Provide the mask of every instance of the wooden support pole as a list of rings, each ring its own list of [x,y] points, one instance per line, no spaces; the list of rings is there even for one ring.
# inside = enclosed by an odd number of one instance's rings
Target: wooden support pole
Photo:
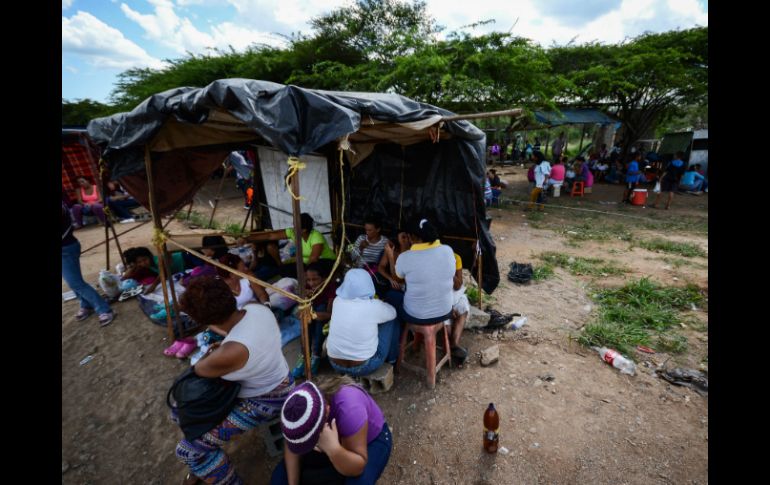
[[[194,197],[193,197],[188,208],[187,215],[186,219],[189,220],[191,215],[191,212],[193,207],[194,201]]]
[[[302,237],[300,203],[298,199],[300,195],[299,174],[298,172],[292,176],[291,181],[292,191],[297,198],[292,197],[294,236],[294,240],[296,248],[296,268],[298,284],[301,298],[307,298],[309,294],[306,288],[306,283],[302,250]],[[300,314],[302,347],[305,363],[305,375],[307,380],[312,379],[311,368],[311,352],[308,331],[308,327],[311,321],[311,307],[303,309]]]
[[[109,226],[112,231],[120,259],[125,267],[126,263],[125,258],[124,258],[122,249],[119,242],[118,236],[112,223],[111,222]],[[109,266],[105,269],[109,270]],[[109,237],[106,242],[107,244],[109,239]]]
[[[137,229],[142,226],[150,222],[151,221],[144,221],[138,225],[125,231],[121,233],[117,234],[117,236],[120,236]],[[100,242],[86,249],[81,251],[81,255],[102,245],[105,244],[105,240]]]
[[[523,110],[519,108],[515,109],[491,112],[480,113],[470,114],[464,114],[448,116],[442,117],[442,121],[449,121],[464,120],[475,119],[490,118],[502,116],[518,116],[522,114]]]
[[[483,311],[483,299],[482,276],[482,256],[479,251],[477,258],[478,276],[477,284],[478,283],[479,296],[479,300],[478,305],[479,309]],[[478,240],[476,244],[479,244]]]
[[[586,126],[584,123],[582,126],[581,136],[579,146],[579,152],[583,151],[582,150],[584,138],[586,130]]]
[[[169,341],[174,342],[173,324],[171,316],[172,312],[169,302],[168,289],[166,285],[167,277],[165,259],[163,256],[165,252],[165,244],[158,244],[157,249],[159,253],[159,264],[158,264],[166,313],[167,329]],[[162,231],[162,224],[154,194],[154,179],[152,169],[152,165],[149,147],[145,145],[145,163],[148,182],[149,200],[150,210],[153,222],[157,231]],[[183,335],[180,332],[180,339]]]
[[[550,141],[550,128],[548,128],[547,131],[545,147],[545,150],[543,151],[544,155],[548,156],[548,152]]]
[[[109,226],[110,222],[105,215],[105,227],[104,225],[105,233],[105,242],[106,248],[105,252],[106,258],[106,264],[105,269],[109,271],[110,267],[109,246],[109,238],[110,240],[109,231]]]
[[[214,200],[214,207],[212,208],[212,212],[208,224],[207,228],[211,228],[215,213],[217,209],[221,193],[226,177],[226,166],[225,169],[225,174],[224,172],[218,188],[217,193]],[[223,165],[224,168],[224,162]]]

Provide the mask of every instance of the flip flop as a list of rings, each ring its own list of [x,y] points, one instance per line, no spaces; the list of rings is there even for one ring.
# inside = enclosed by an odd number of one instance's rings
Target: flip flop
[[[117,300],[121,302],[139,295],[143,292],[143,286],[139,286],[125,291],[121,293],[120,297]]]
[[[178,359],[185,359],[194,352],[197,347],[197,344],[188,342],[183,342],[183,344],[175,355]]]
[[[171,357],[176,355],[177,353],[185,342],[179,340],[175,340],[172,344],[172,345],[168,347],[163,351],[164,355]]]

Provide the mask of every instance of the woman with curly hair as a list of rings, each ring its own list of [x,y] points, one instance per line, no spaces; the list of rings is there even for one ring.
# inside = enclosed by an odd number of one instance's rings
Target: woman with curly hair
[[[193,366],[196,376],[212,378],[218,377],[241,384],[240,391],[234,408],[221,423],[197,439],[190,441],[182,439],[176,447],[177,457],[190,468],[190,473],[184,483],[193,484],[200,479],[207,483],[226,484],[241,482],[221,446],[234,437],[269,421],[279,415],[284,401],[294,386],[287,363],[281,351],[281,337],[277,322],[270,309],[258,304],[249,304],[239,310],[231,290],[223,280],[215,277],[203,276],[192,280],[180,299],[181,308],[200,324],[208,325],[224,332],[226,336],[222,342]]]

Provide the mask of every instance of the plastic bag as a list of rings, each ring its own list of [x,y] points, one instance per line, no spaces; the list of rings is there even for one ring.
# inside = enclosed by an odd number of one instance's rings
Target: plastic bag
[[[653,191],[655,193],[660,193],[661,191],[661,184],[659,180],[655,185]]]
[[[268,287],[266,291],[269,296],[272,309],[280,309],[286,311],[296,305],[296,301],[283,295]],[[272,284],[273,286],[292,293],[296,294],[298,284],[296,279],[290,278],[283,278]]]
[[[99,285],[106,295],[110,298],[114,298],[118,296],[121,292],[120,285],[120,277],[105,270],[101,270],[99,274]]]
[[[525,284],[529,282],[532,278],[533,274],[533,269],[531,264],[522,264],[514,262],[510,264],[510,270],[508,274],[508,279],[513,282],[519,284]]]

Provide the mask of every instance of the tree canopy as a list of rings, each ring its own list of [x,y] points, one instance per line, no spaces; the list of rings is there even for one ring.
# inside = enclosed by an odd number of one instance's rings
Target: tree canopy
[[[708,27],[645,35],[616,44],[591,43],[544,48],[530,40],[499,32],[475,36],[463,31],[438,36],[443,30],[428,13],[422,0],[358,0],[353,4],[312,19],[312,33],[289,36],[285,47],[254,45],[241,53],[234,50],[214,50],[204,55],[189,54],[184,58],[168,60],[165,69],[132,68],[120,74],[109,106],[89,100],[62,102],[62,122],[76,120],[81,124],[94,117],[130,110],[151,95],[180,86],[201,87],[222,78],[252,78],[327,90],[393,92],[460,113],[523,107],[532,110],[567,105],[598,107],[614,111],[626,127],[626,146],[661,120],[671,125],[689,113],[708,111]]]

